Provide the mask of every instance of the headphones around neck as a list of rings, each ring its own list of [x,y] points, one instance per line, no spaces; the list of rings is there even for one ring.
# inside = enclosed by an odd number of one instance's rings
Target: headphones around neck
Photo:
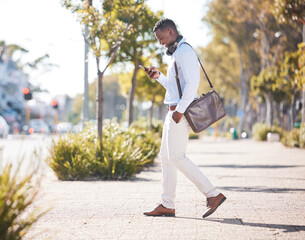
[[[177,48],[179,42],[182,40],[183,36],[181,35],[179,35],[175,41],[175,42],[169,45],[167,50],[166,53],[166,54],[170,56],[173,55],[173,54]]]

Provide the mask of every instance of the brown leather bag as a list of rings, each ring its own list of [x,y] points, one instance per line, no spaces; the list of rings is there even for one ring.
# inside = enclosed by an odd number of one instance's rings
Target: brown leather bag
[[[225,116],[226,114],[223,104],[219,96],[215,90],[213,90],[213,86],[208,77],[198,57],[197,57],[203,71],[209,83],[212,90],[206,94],[202,94],[199,98],[195,100],[189,105],[184,114],[190,126],[195,133],[199,133],[211,125]],[[176,62],[174,62],[175,66],[177,84],[180,98],[181,100],[182,94],[180,82],[178,75],[178,70]],[[181,44],[187,44],[190,46],[192,46],[185,42]]]

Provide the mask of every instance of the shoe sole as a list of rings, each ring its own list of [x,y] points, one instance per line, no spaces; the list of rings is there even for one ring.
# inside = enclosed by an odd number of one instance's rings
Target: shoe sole
[[[204,218],[205,218],[209,216],[214,213],[219,206],[226,200],[226,197],[223,197],[216,208],[208,214],[206,215],[201,216]]]
[[[143,214],[146,216],[159,217],[163,217],[161,216],[168,217],[175,217],[175,214],[169,214],[155,215],[149,215]]]

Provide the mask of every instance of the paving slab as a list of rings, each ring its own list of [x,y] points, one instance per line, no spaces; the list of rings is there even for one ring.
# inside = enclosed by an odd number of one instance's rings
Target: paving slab
[[[202,219],[202,214],[205,208],[205,198],[187,178],[179,172],[176,199],[176,217],[149,217],[143,216],[143,211],[150,210],[158,204],[161,190],[161,168],[159,159],[156,159],[156,164],[135,176],[132,180],[126,181],[59,181],[50,169],[47,170],[41,184],[41,190],[34,206],[49,206],[53,208],[35,224],[24,239],[87,239],[159,239],[186,239],[305,239],[305,150],[286,148],[280,143],[257,142],[252,140],[241,140],[237,141],[204,137],[202,139],[189,141],[187,154],[209,178],[216,187],[228,198],[215,213],[206,219]]]

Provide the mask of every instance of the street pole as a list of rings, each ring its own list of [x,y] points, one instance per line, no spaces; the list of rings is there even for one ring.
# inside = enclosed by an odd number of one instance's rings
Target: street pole
[[[54,130],[53,132],[56,133],[57,132],[57,128],[56,125],[57,127],[58,113],[58,109],[55,109],[55,113],[53,118]]]
[[[88,40],[89,30],[88,32],[88,27],[86,24],[85,29],[85,33],[84,37],[85,45],[84,64],[84,88],[83,107],[83,126],[85,122],[89,120],[89,103],[88,84],[88,55],[89,49]]]
[[[29,126],[30,116],[30,108],[27,102],[26,104],[26,126],[30,127]]]

